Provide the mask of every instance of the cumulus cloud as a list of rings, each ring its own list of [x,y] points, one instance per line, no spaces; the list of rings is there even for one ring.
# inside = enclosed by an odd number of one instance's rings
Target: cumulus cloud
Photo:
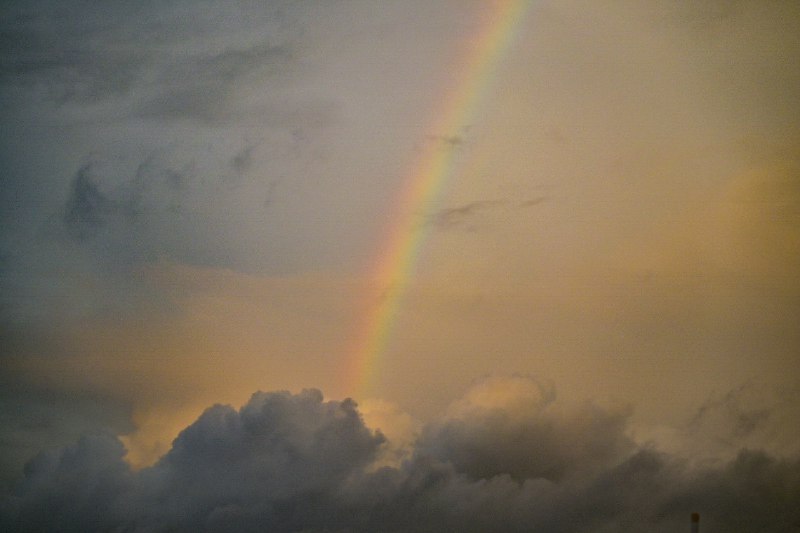
[[[288,393],[256,393],[240,411],[220,404],[209,408],[176,438],[170,451],[154,466],[132,475],[122,458],[124,450],[119,440],[108,437],[86,437],[71,447],[38,456],[26,466],[26,477],[17,497],[5,502],[6,517],[20,531],[40,529],[104,531],[120,525],[137,530],[179,529],[184,531],[261,529],[291,531],[310,526],[320,529],[335,508],[329,500],[346,480],[372,460],[385,438],[365,427],[352,401],[324,402],[319,391],[305,391],[295,396]],[[51,506],[50,512],[41,514],[42,504]]]
[[[127,465],[122,459],[125,451],[122,445],[115,437],[105,435],[83,437],[76,444],[51,452],[41,454],[27,464],[24,482],[20,490],[26,496],[16,501],[4,502],[4,515],[12,507],[13,511],[4,517],[5,527],[10,530],[28,531],[45,530],[75,531],[87,530],[96,531],[110,530],[117,526],[119,518],[118,507],[121,503],[121,498],[131,490],[132,475]]]
[[[731,531],[795,531],[800,524],[800,514],[794,504],[800,496],[800,461],[744,449],[728,464],[699,468],[651,447],[636,445],[626,437],[625,415],[595,407],[552,413],[555,402],[547,388],[535,380],[519,377],[480,382],[442,419],[425,426],[411,455],[399,465],[372,468],[387,443],[383,434],[366,427],[354,401],[325,401],[319,391],[256,393],[239,411],[219,404],[208,409],[176,438],[170,451],[151,467],[133,473],[123,459],[124,447],[112,436],[84,437],[73,445],[40,455],[27,465],[23,483],[2,503],[2,524],[7,531],[55,530],[105,531],[115,529],[133,531],[526,531],[582,532],[597,531],[674,531],[687,527],[690,512],[700,511],[705,529]]]
[[[519,481],[530,478],[558,481],[568,477],[582,476],[596,469],[613,464],[631,450],[632,444],[624,433],[627,412],[611,413],[591,404],[586,404],[574,412],[560,413],[554,404],[555,396],[553,389],[529,378],[517,377],[509,379],[489,379],[475,386],[466,397],[451,408],[451,416],[441,423],[427,428],[417,446],[421,452],[450,462],[461,472],[474,479],[487,478],[506,474]]]

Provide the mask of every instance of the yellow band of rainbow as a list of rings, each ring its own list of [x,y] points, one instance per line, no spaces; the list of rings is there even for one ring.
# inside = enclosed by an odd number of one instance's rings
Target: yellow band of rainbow
[[[404,295],[411,280],[428,232],[428,225],[420,223],[420,215],[431,212],[440,193],[452,173],[454,160],[453,151],[430,145],[408,176],[405,187],[398,196],[395,210],[382,251],[375,261],[372,273],[373,282],[383,291],[383,295],[371,304],[359,326],[349,353],[346,392],[360,400],[369,395],[377,377],[382,357],[384,353]],[[444,100],[441,112],[431,126],[431,131],[446,137],[455,137],[470,124],[492,78],[496,66],[511,42],[521,21],[534,0],[495,0],[486,4],[485,17],[466,50],[465,55],[458,63],[456,72],[460,72],[460,81]]]

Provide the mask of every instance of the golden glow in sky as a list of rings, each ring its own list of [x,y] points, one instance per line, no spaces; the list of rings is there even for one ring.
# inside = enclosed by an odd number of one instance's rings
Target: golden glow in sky
[[[432,531],[620,530],[626,523],[646,532],[679,530],[699,511],[704,529],[753,531],[749,516],[771,531],[790,531],[800,520],[793,507],[800,477],[800,110],[800,10],[794,2],[723,1],[617,2],[522,0],[295,2],[226,0],[216,4],[165,2],[144,7],[11,2],[0,17],[0,155],[4,168],[0,192],[0,483],[0,529],[31,531],[96,523],[99,530],[132,527],[188,530],[354,531]],[[774,492],[755,490],[753,471]],[[46,500],[64,512],[41,513]],[[93,504],[84,510],[69,495]]]

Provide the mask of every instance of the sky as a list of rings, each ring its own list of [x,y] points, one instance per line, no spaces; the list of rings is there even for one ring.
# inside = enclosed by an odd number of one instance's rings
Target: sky
[[[0,520],[2,530],[129,531],[675,531],[688,526],[694,511],[707,531],[798,531],[800,522],[800,151],[800,5],[782,0],[329,0],[105,2],[9,0],[0,9]]]

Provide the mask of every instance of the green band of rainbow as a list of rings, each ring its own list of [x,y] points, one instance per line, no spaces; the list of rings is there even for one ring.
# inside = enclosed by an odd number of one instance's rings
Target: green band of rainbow
[[[431,211],[441,191],[452,173],[453,151],[430,145],[421,159],[415,164],[397,201],[395,213],[385,241],[386,245],[374,264],[373,281],[386,292],[366,312],[351,349],[349,365],[346,371],[348,394],[360,399],[370,394],[404,295],[413,275],[428,232],[428,226],[419,222],[420,215]],[[455,136],[469,125],[493,75],[495,67],[515,35],[516,29],[533,0],[495,0],[486,7],[485,18],[458,66],[460,81],[445,99],[442,110],[430,131],[446,136]]]

